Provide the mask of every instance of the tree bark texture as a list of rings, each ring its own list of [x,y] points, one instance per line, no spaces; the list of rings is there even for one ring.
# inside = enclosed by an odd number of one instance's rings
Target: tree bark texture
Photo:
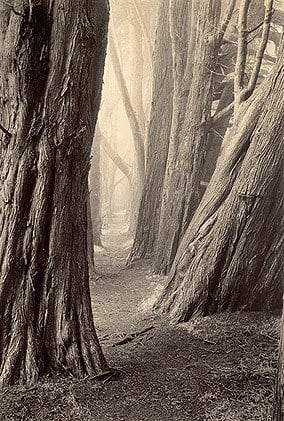
[[[210,183],[179,248],[169,276],[169,282],[156,306],[161,311],[169,314],[173,321],[185,321],[196,316],[203,316],[217,312],[243,310],[272,310],[281,306],[283,274],[284,203],[283,194],[284,182],[283,159],[284,135],[284,102],[282,93],[284,86],[284,48],[272,75],[246,103],[242,104],[238,118],[231,129],[226,135],[217,166]]]
[[[157,273],[167,273],[171,266],[179,244],[199,202],[201,193],[200,184],[204,162],[208,130],[205,121],[209,119],[211,112],[212,100],[213,72],[218,50],[217,42],[218,26],[220,15],[220,2],[215,0],[202,0],[199,5],[197,18],[194,55],[191,86],[186,108],[186,112],[181,114],[183,124],[177,140],[177,131],[170,141],[175,143],[174,150],[169,152],[165,179],[156,257],[154,266]],[[191,50],[188,54],[192,54]]]
[[[93,375],[106,370],[107,366],[97,339],[94,327],[90,298],[87,250],[88,173],[91,147],[100,100],[105,56],[108,15],[108,6],[105,0],[80,1],[68,0],[33,0],[18,2],[17,14],[9,7],[9,22],[5,37],[5,47],[2,51],[0,79],[1,92],[0,122],[12,135],[1,134],[1,176],[0,293],[0,385],[8,385],[20,379],[29,383],[37,380],[38,376],[49,369],[63,370],[77,376]]]
[[[170,134],[172,115],[173,80],[172,69],[172,59],[171,44],[169,28],[169,0],[160,2],[159,14],[158,19],[153,57],[153,76],[152,101],[149,126],[148,131],[148,142],[145,180],[142,194],[134,243],[129,259],[129,262],[142,258],[147,258],[152,256],[154,252],[160,216],[160,212],[162,189],[164,179]]]

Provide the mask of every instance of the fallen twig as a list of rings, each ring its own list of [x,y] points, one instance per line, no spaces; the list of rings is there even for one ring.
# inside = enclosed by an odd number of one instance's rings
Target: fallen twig
[[[151,326],[146,328],[141,331],[135,332],[125,337],[121,340],[112,344],[112,347],[119,346],[119,345],[123,345],[130,342],[135,339],[139,336],[142,335],[151,330],[154,329],[154,326]]]

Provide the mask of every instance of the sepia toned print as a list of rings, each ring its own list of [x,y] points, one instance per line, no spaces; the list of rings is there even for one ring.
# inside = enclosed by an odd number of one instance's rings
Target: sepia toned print
[[[34,421],[44,418],[53,421],[187,421],[284,421],[284,323],[282,319],[284,266],[284,37],[284,0],[0,0],[0,393],[0,421]]]

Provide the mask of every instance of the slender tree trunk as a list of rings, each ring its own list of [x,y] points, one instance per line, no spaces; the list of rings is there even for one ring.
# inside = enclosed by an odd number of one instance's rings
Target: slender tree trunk
[[[34,382],[42,372],[50,369],[63,370],[77,376],[93,375],[106,370],[107,366],[95,333],[90,299],[87,248],[88,171],[91,147],[99,105],[105,56],[108,9],[106,0],[78,1],[73,0],[35,1],[18,1],[17,14],[10,7],[9,26],[5,36],[5,53],[2,58],[0,77],[1,95],[0,122],[11,134],[1,157],[1,212],[0,257],[0,385],[8,385],[20,379],[27,382]]]
[[[103,150],[111,161],[113,162],[121,172],[121,173],[125,175],[131,185],[132,179],[132,177],[130,167],[112,147],[105,138],[99,130],[98,132],[98,136],[100,136],[101,141],[100,141]]]
[[[132,78],[131,95],[133,104],[136,111],[140,129],[143,138],[143,142],[145,145],[145,124],[146,126],[145,114],[143,98],[144,92],[143,86],[144,68],[143,43],[141,27],[134,18],[132,18],[131,29],[132,35],[131,37],[133,45],[132,46]]]
[[[137,167],[139,178],[139,182],[143,184],[145,169],[145,157],[143,135],[140,128],[138,119],[132,104],[129,93],[122,70],[120,62],[113,37],[110,32],[109,39],[109,47],[111,60],[115,74],[117,78],[119,89],[120,89],[125,109],[130,125],[132,131],[133,139],[137,162]]]
[[[267,310],[279,308],[281,304],[283,275],[284,201],[283,197],[284,181],[283,155],[284,139],[284,102],[282,93],[284,88],[284,49],[282,49],[278,62],[272,75],[247,102],[241,105],[239,116],[225,138],[222,152],[215,171],[201,203],[188,229],[180,246],[170,273],[169,282],[157,305],[160,310],[169,314],[173,321],[184,321],[190,318],[225,311],[248,310]]]
[[[172,106],[173,84],[171,43],[169,29],[169,15],[168,0],[160,2],[159,14],[157,26],[155,46],[153,56],[153,90],[152,103],[148,133],[147,163],[145,181],[139,210],[137,226],[134,243],[128,262],[138,259],[152,256],[155,246],[159,223],[161,198],[169,144],[172,115]]]
[[[182,130],[179,135],[179,142],[175,141],[176,146],[173,153],[170,149],[164,186],[163,201],[161,211],[161,216],[155,263],[155,272],[160,273],[167,273],[171,266],[179,244],[200,200],[201,192],[200,184],[204,162],[208,131],[205,121],[209,119],[211,114],[212,100],[213,72],[219,47],[218,42],[218,27],[220,15],[220,2],[215,0],[203,0],[198,2],[199,10],[194,55],[194,62],[190,92],[185,113],[181,113],[183,124]]]

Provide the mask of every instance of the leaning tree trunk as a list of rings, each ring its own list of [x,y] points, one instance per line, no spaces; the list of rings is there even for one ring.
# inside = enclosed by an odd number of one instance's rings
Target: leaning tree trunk
[[[198,2],[199,10],[197,21],[197,29],[194,54],[194,63],[192,73],[192,80],[187,105],[187,109],[183,117],[183,126],[179,137],[179,141],[175,143],[174,153],[169,153],[167,168],[164,185],[163,199],[155,262],[154,266],[157,273],[167,273],[171,266],[180,241],[188,225],[199,202],[201,191],[200,187],[208,130],[205,121],[209,119],[211,113],[212,99],[212,77],[218,51],[218,33],[217,29],[220,16],[220,2],[215,0],[203,0]]]
[[[144,179],[145,171],[145,155],[143,134],[141,130],[137,116],[132,103],[127,85],[125,79],[115,43],[115,40],[110,31],[109,38],[109,52],[114,72],[118,83],[118,87],[121,93],[126,113],[132,133],[135,152],[137,165],[137,171],[139,179],[138,181],[141,187]]]
[[[284,314],[283,307],[282,314],[281,328],[280,337],[279,354],[278,361],[278,367],[276,379],[276,391],[275,408],[274,412],[273,421],[283,421],[284,417]]]
[[[17,13],[9,6],[9,26],[6,33],[4,53],[0,62],[1,93],[0,122],[11,135],[2,134],[5,146],[1,158],[0,311],[0,385],[8,385],[20,379],[26,382],[33,382],[45,371],[50,369],[69,372],[76,376],[94,375],[108,369],[94,330],[90,296],[87,251],[87,224],[88,174],[91,146],[101,94],[101,88],[105,56],[108,15],[107,0],[77,1],[73,0],[35,1],[18,1]]]
[[[284,200],[283,195],[284,183],[283,158],[284,136],[284,101],[282,93],[284,88],[284,49],[282,49],[278,62],[272,75],[247,102],[241,105],[239,117],[225,138],[222,152],[211,181],[180,246],[169,276],[169,282],[156,306],[161,311],[168,313],[173,321],[185,321],[193,317],[207,315],[217,312],[243,310],[270,310],[281,306],[283,271]]]
[[[163,0],[160,4],[153,58],[153,88],[152,103],[148,133],[148,142],[145,180],[140,205],[134,244],[129,258],[129,262],[142,258],[151,257],[154,251],[158,229],[160,214],[161,197],[167,158],[172,116],[172,101],[173,87],[172,64],[172,53],[170,48],[169,15],[168,4],[169,0]]]

